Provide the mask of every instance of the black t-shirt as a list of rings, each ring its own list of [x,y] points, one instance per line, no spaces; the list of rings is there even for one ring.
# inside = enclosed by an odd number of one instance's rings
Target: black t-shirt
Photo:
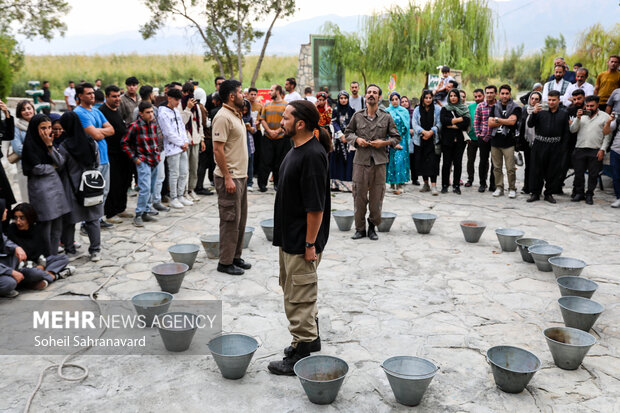
[[[127,130],[125,123],[119,111],[119,110],[114,111],[104,104],[99,107],[99,109],[114,129],[115,133],[111,136],[105,138],[108,146],[108,154],[118,154],[122,153],[121,145],[121,141],[126,134]]]
[[[496,147],[503,148],[507,148],[513,146],[515,146],[516,142],[515,137],[515,131],[517,127],[518,123],[518,119],[520,119],[522,111],[521,107],[516,107],[513,111],[511,115],[516,115],[517,121],[514,126],[501,125],[498,129],[495,135],[491,140],[491,145]],[[496,117],[504,119],[508,118],[506,111],[507,107],[504,105],[502,105],[502,113],[497,113],[497,107],[494,107],[494,112],[493,117]]]
[[[305,254],[305,249],[307,222],[307,213],[323,211],[322,222],[315,243],[315,247],[317,254],[322,252],[327,242],[329,234],[331,203],[328,162],[327,153],[318,140],[313,138],[301,146],[292,148],[287,154],[280,167],[278,189],[275,200],[274,215],[274,232],[273,245],[281,247],[288,254]]]

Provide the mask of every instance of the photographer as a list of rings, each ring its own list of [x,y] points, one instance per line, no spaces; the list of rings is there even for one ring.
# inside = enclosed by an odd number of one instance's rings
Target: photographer
[[[198,166],[200,153],[205,151],[206,147],[204,142],[205,134],[203,124],[203,114],[199,107],[200,101],[194,98],[194,86],[192,82],[188,82],[183,85],[182,92],[183,96],[181,100],[182,108],[182,115],[190,145],[187,151],[189,166],[189,175],[187,199],[194,202],[201,200],[194,192],[198,178]]]

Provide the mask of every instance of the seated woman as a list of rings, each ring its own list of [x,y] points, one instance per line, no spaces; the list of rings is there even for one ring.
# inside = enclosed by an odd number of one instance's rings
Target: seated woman
[[[37,216],[35,209],[29,203],[20,203],[13,210],[13,222],[9,226],[7,235],[9,239],[24,249],[27,257],[27,265],[44,271],[51,275],[54,279],[63,278],[72,275],[75,271],[74,267],[68,266],[69,260],[65,254],[45,256],[45,244],[36,224]]]
[[[0,296],[12,298],[18,295],[17,287],[31,288],[37,290],[45,289],[49,284],[55,280],[55,276],[39,268],[20,267],[27,259],[26,251],[19,246],[2,233],[2,225],[0,225]],[[0,209],[3,222],[6,220],[7,214],[6,205],[4,199],[0,199]]]

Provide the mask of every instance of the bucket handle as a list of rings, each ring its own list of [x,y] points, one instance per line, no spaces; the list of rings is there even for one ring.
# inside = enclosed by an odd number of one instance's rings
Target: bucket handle
[[[430,360],[427,360],[432,362],[436,368],[432,373],[418,374],[408,374],[396,372],[388,369],[381,362],[380,366],[383,370],[394,375],[400,376],[415,377],[427,376],[430,374],[435,374],[440,370],[440,366]]]
[[[263,344],[261,339],[257,336],[251,335],[246,333],[238,332],[230,331],[232,332],[223,331],[217,336],[222,336],[225,334],[238,334],[247,336],[251,337],[257,341],[257,349],[261,347],[262,347]]]

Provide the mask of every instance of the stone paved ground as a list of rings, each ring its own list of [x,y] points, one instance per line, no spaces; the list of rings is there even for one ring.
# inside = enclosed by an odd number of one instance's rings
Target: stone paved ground
[[[224,329],[259,336],[264,344],[257,352],[245,377],[238,381],[223,380],[211,356],[80,356],[76,360],[90,369],[90,376],[81,383],[69,383],[48,373],[31,411],[169,411],[380,412],[408,410],[396,403],[380,363],[393,355],[418,355],[435,361],[441,368],[417,410],[432,412],[620,412],[618,397],[620,393],[620,280],[619,275],[620,211],[609,208],[612,197],[607,180],[606,194],[597,194],[594,206],[570,203],[567,196],[560,197],[557,206],[542,202],[527,205],[522,194],[517,200],[497,199],[465,187],[462,196],[451,194],[432,197],[407,186],[404,196],[386,195],[384,210],[399,214],[390,233],[381,233],[379,242],[350,240],[351,232],[339,232],[333,222],[330,240],[319,270],[319,313],[324,354],[338,355],[349,363],[350,371],[337,399],[331,406],[321,407],[309,403],[296,377],[274,377],[267,372],[267,362],[279,356],[289,340],[278,283],[276,251],[258,228],[243,255],[255,266],[240,278],[215,272],[216,260],[209,260],[202,249],[177,298],[223,299]],[[26,292],[17,299],[45,299],[70,293],[82,299],[111,273],[117,274],[100,294],[99,299],[128,299],[139,291],[159,289],[149,270],[156,263],[168,261],[167,247],[178,242],[198,242],[199,234],[217,232],[217,211],[214,197],[208,197],[182,212],[174,212],[138,231],[128,221],[103,234],[104,260],[97,264],[79,260],[79,272],[68,280],[52,284],[45,292]],[[493,230],[501,226],[522,228],[527,236],[540,237],[563,247],[565,256],[582,258],[589,263],[583,274],[601,285],[594,298],[607,307],[593,329],[598,341],[578,371],[564,371],[555,367],[541,331],[546,327],[563,325],[556,299],[560,296],[553,274],[536,271],[535,265],[522,262],[519,253],[501,253]],[[489,347],[501,344],[517,345],[536,353],[544,364],[523,393],[514,395],[497,390],[484,354]],[[0,411],[20,412],[36,382],[40,370],[63,357],[3,357],[0,373]],[[267,194],[251,193],[248,224],[259,228],[259,222],[271,216],[274,193],[270,190]],[[458,223],[462,219],[482,219],[489,225],[479,244],[465,244]],[[419,211],[431,211],[439,216],[430,236],[417,235],[410,214]],[[156,237],[131,260],[126,255],[149,236],[174,224],[173,228]],[[333,209],[352,209],[351,194],[337,193],[333,199]],[[11,306],[11,301],[1,300],[0,305]]]

